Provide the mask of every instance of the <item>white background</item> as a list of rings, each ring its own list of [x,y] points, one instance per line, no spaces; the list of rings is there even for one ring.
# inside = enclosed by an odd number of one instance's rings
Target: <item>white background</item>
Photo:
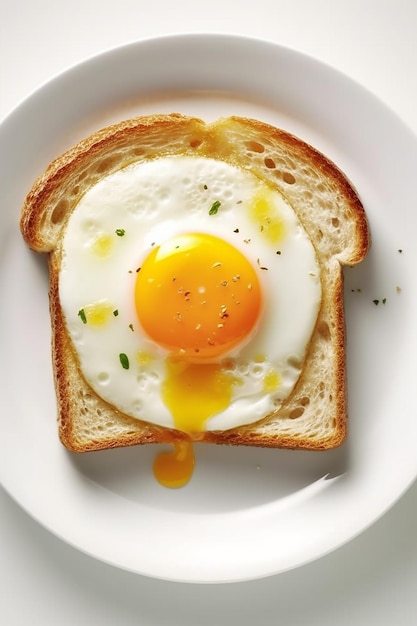
[[[417,483],[392,509],[363,534],[332,554],[299,569],[268,579],[237,584],[204,586],[179,584],[147,579],[102,564],[78,552],[49,534],[23,512],[4,492],[0,490],[0,610],[5,624],[60,624],[177,625],[276,624],[305,626],[394,624],[408,626],[417,622]],[[172,33],[199,32],[235,33],[260,37],[300,50],[339,69],[372,91],[391,108],[417,133],[417,3],[413,0],[260,0],[246,3],[229,0],[153,0],[149,3],[138,0],[74,0],[64,3],[48,0],[1,0],[0,8],[0,119],[4,117],[20,102],[46,81],[68,67],[106,49],[142,38]]]

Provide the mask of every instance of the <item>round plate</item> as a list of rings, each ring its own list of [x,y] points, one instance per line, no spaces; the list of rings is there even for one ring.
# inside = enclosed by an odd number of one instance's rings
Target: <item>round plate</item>
[[[0,309],[0,420],[0,478],[6,490],[41,524],[75,547],[113,565],[153,577],[188,582],[220,582],[244,580],[278,573],[311,561],[347,542],[381,516],[413,481],[417,473],[416,365],[417,341],[417,293],[415,287],[416,248],[415,175],[417,141],[408,129],[374,97],[340,73],[304,55],[263,41],[220,35],[185,35],[144,41],[108,52],[67,71],[35,92],[6,119],[0,129],[1,162],[0,275],[2,302]],[[58,441],[55,399],[51,367],[46,258],[29,251],[19,235],[18,220],[22,203],[35,178],[52,159],[96,128],[133,115],[170,111],[196,115],[208,120],[233,114],[255,117],[284,128],[308,141],[333,159],[355,184],[365,204],[374,243],[365,263],[345,271],[345,296],[348,342],[349,438],[340,449],[319,453],[196,445],[197,467],[192,481],[183,490],[165,490],[154,481],[151,469],[156,447],[148,446],[78,455],[68,453]]]

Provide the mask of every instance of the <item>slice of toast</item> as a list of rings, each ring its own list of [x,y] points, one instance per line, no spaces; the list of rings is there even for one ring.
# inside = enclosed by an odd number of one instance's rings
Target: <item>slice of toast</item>
[[[292,393],[279,410],[252,424],[228,430],[201,433],[201,441],[224,444],[313,449],[318,450],[339,446],[344,440],[347,432],[347,412],[345,354],[345,334],[342,265],[355,265],[363,260],[371,243],[365,212],[356,191],[341,171],[328,159],[308,144],[284,131],[252,119],[230,117],[208,124],[196,118],[173,114],[134,118],[98,131],[52,162],[32,187],[23,206],[20,224],[22,233],[30,248],[49,255],[50,306],[52,329],[52,353],[58,405],[59,434],[64,446],[78,452],[147,443],[181,441],[186,435],[178,431],[153,425],[124,415],[100,398],[88,385],[81,374],[76,354],[67,333],[59,301],[58,285],[61,260],[61,243],[69,216],[85,192],[103,177],[134,162],[170,155],[187,155],[204,156],[222,160],[251,171],[277,188],[289,201],[314,245],[321,269],[322,303],[299,379]]]

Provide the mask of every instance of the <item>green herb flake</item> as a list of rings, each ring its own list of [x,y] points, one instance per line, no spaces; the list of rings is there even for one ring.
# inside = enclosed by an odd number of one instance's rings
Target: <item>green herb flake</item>
[[[84,309],[80,309],[78,312],[78,315],[83,323],[84,324],[88,323],[87,322],[86,314]]]
[[[383,298],[382,301],[383,304],[386,304],[387,298]]]
[[[213,215],[217,214],[219,207],[220,209],[221,203],[219,200],[216,200],[212,205],[209,211],[209,215]]]
[[[119,359],[121,364],[123,368],[127,370],[130,366],[128,356],[124,353],[120,353],[119,355]]]
[[[116,318],[119,314],[119,313],[118,309],[115,309],[113,312],[113,314]]]
[[[115,233],[116,233],[117,236],[122,237],[124,236],[126,232],[125,229],[116,229]]]
[[[130,324],[129,325],[129,329],[133,332],[134,332],[134,328],[132,323]]]

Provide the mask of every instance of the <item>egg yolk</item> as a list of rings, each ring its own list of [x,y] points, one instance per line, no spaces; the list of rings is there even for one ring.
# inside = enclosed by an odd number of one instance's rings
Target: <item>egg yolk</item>
[[[193,472],[195,461],[193,447],[191,441],[182,441],[175,444],[173,450],[160,453],[155,459],[153,467],[154,474],[160,484],[165,487],[174,488],[178,488],[184,486],[189,480]]]
[[[137,274],[135,293],[136,310],[141,325],[150,338],[174,354],[192,360],[210,359],[226,353],[250,335],[260,316],[262,304],[261,289],[256,271],[246,257],[232,245],[217,237],[202,233],[185,233],[155,247],[145,260]]]
[[[170,354],[166,361],[166,375],[161,391],[164,402],[171,412],[175,428],[190,435],[190,440],[174,444],[173,450],[158,454],[154,463],[154,474],[159,483],[167,487],[176,488],[185,485],[191,477],[194,467],[194,455],[192,443],[205,428],[208,419],[229,406],[232,396],[232,387],[240,381],[212,360],[228,352],[251,334],[257,324],[262,308],[261,289],[256,271],[244,255],[232,245],[213,235],[198,233],[187,233],[173,238],[152,250],[138,271],[135,288],[135,301],[138,318],[144,330],[151,339],[168,350]]]

